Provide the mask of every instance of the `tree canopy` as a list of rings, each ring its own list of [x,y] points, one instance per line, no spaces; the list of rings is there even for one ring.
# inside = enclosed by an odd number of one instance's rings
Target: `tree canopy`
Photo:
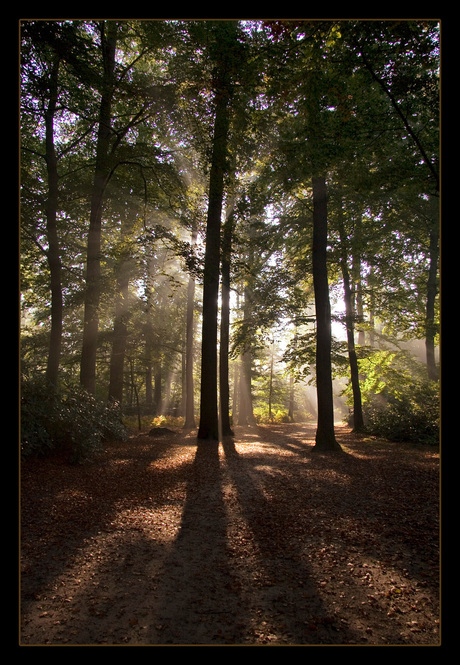
[[[436,20],[43,20],[21,20],[20,56],[21,186],[21,373],[25,413],[30,415],[39,398],[30,385],[58,392],[64,400],[77,390],[122,411],[123,416],[179,418],[206,440],[231,433],[231,425],[277,419],[318,419],[317,446],[334,448],[334,418],[348,416],[357,428],[382,428],[392,437],[385,415],[399,412],[429,439],[436,428],[436,409],[421,423],[424,403],[437,404],[439,325],[439,135],[440,22]],[[24,450],[36,448],[30,428],[25,428]],[[411,393],[404,388],[410,380],[418,388]],[[328,436],[320,435],[326,421]]]

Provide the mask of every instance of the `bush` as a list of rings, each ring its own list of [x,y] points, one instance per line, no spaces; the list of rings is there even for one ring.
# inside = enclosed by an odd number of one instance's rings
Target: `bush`
[[[258,424],[282,423],[289,423],[290,419],[287,410],[283,408],[275,407],[272,410],[271,419],[269,416],[269,411],[268,406],[258,406],[254,407],[253,411],[255,419]]]
[[[394,441],[406,441],[416,443],[436,445],[439,443],[439,382],[428,380],[425,364],[420,362],[409,352],[404,350],[372,349],[359,360],[360,384],[366,430],[370,433]],[[347,404],[351,407],[353,400],[350,382],[342,394],[348,395]]]
[[[367,430],[372,434],[378,435],[394,441],[404,441],[422,444],[437,445],[439,441],[439,404],[438,383],[426,380],[412,385],[410,390],[400,393],[396,396],[389,391],[385,397],[377,395],[364,405],[364,414]]]
[[[66,393],[50,388],[43,380],[35,380],[23,381],[21,388],[21,453],[24,458],[34,455],[45,455],[51,452],[64,452],[72,462],[77,462],[102,449],[103,443],[110,439],[125,439],[126,431],[122,423],[119,406],[98,400],[82,389],[71,390]]]

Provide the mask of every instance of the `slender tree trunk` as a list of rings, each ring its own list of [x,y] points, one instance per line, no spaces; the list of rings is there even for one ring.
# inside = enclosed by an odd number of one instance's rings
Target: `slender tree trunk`
[[[273,352],[271,355],[270,369],[269,382],[269,396],[268,401],[269,412],[268,414],[269,420],[271,423],[273,419],[272,414],[272,410],[273,388],[273,381],[274,365],[274,361]]]
[[[435,336],[436,332],[435,315],[435,301],[437,293],[437,272],[439,253],[439,228],[433,227],[430,232],[430,239],[429,258],[430,260],[427,286],[426,312],[426,326],[425,339],[427,370],[429,379],[434,381],[438,380],[439,375],[435,360]]]
[[[158,361],[155,368],[154,383],[154,396],[155,416],[162,415],[163,402],[162,395],[162,372],[161,361]]]
[[[239,396],[240,388],[240,370],[241,360],[239,357],[234,363],[233,381],[233,385],[232,416],[233,424],[236,425],[238,421],[239,414],[238,413]],[[240,300],[239,291],[237,287],[236,292],[236,310],[239,311],[240,307]]]
[[[145,389],[146,393],[145,402],[147,413],[151,414],[153,410],[153,406],[154,402],[153,398],[152,379],[153,375],[152,368],[152,364],[150,360],[147,360],[147,366],[145,376]]]
[[[339,214],[339,231],[341,243],[341,267],[344,289],[344,298],[346,313],[346,326],[347,342],[353,398],[353,430],[358,432],[364,430],[364,424],[358,366],[354,337],[354,311],[351,285],[347,259],[347,244],[342,217],[342,212],[340,209]]]
[[[375,326],[375,303],[374,280],[374,269],[371,265],[370,273],[368,279],[368,283],[367,288],[370,294],[369,299],[369,344],[371,348],[375,348],[376,343]]]
[[[355,291],[354,300],[357,305],[354,305],[357,316],[358,326],[358,346],[364,346],[365,342],[365,333],[362,326],[364,319],[364,313],[363,294],[361,272],[361,252],[360,250],[362,242],[362,219],[359,215],[357,222],[353,242],[354,247],[352,252],[353,258],[353,268],[352,281],[355,286]]]
[[[62,342],[62,323],[63,313],[60,251],[57,226],[58,186],[57,158],[54,141],[54,118],[56,109],[58,89],[59,57],[56,57],[51,67],[50,78],[50,100],[45,114],[46,148],[46,161],[48,181],[48,195],[46,205],[46,223],[48,246],[47,257],[50,271],[51,293],[51,326],[50,341],[47,364],[46,379],[52,385],[57,386]]]
[[[185,361],[186,365],[185,372],[185,390],[186,396],[184,429],[193,429],[196,427],[195,416],[194,393],[194,328],[195,330],[194,315],[195,283],[195,278],[192,273],[189,278],[187,294],[186,333],[186,348]],[[197,233],[194,228],[192,231],[192,247],[196,241]]]
[[[253,425],[257,423],[253,411],[252,392],[252,354],[250,348],[247,348],[244,352],[241,358],[239,389],[239,398],[238,421],[238,425]]]
[[[154,380],[154,370],[157,371],[157,367],[153,368],[154,348],[155,344],[154,339],[154,333],[152,320],[154,316],[153,290],[152,285],[154,279],[155,265],[155,259],[151,256],[147,258],[146,271],[146,277],[144,291],[145,302],[144,319],[145,361],[146,368],[145,383],[145,388],[146,392],[145,403],[149,414],[156,413],[156,409],[158,404],[156,394],[154,395],[152,385]]]
[[[240,375],[238,421],[239,425],[255,425],[256,421],[253,410],[252,389],[252,350],[248,343],[241,356]],[[245,285],[244,292],[243,317],[244,321],[249,321],[252,313],[251,288],[251,278],[250,275]],[[249,264],[252,265],[251,259]]]
[[[121,406],[123,401],[124,369],[126,348],[128,336],[128,323],[129,313],[128,304],[129,288],[130,266],[130,251],[124,248],[115,269],[116,279],[116,293],[115,312],[113,332],[113,339],[110,363],[109,385],[108,398],[116,402]],[[128,213],[126,212],[122,221],[120,234],[122,246],[124,245],[128,232]]]
[[[186,340],[183,336],[182,343],[181,364],[181,393],[180,410],[178,414],[180,417],[184,418],[184,424],[185,426],[186,404]]]
[[[222,243],[222,282],[220,344],[219,380],[220,390],[220,412],[222,436],[231,436],[234,434],[231,428],[229,406],[230,401],[229,378],[229,336],[230,314],[230,275],[231,247],[233,228],[233,213],[230,212],[224,225]]]
[[[295,385],[294,378],[291,374],[290,379],[289,405],[288,417],[290,422],[294,422],[295,420],[294,416],[295,408]]]
[[[229,91],[218,85],[217,93],[212,156],[211,163],[207,220],[203,296],[202,344],[200,421],[197,439],[219,440],[218,406],[218,369],[217,364],[219,268],[220,264],[220,238],[225,166],[229,123],[228,110]]]
[[[138,430],[141,431],[142,427],[141,416],[141,412],[139,398],[139,393],[138,388],[135,381],[134,368],[134,361],[130,358],[130,370],[131,386],[131,390],[134,395],[136,399],[136,406],[138,425]]]
[[[316,450],[323,451],[341,450],[335,436],[332,379],[331,350],[331,317],[327,269],[327,195],[325,178],[315,176],[312,180],[313,190],[313,245],[312,250],[314,291],[315,295],[317,339],[316,350],[317,413]]]
[[[117,298],[115,310],[115,314],[112,349],[110,363],[109,394],[109,400],[113,400],[121,406],[123,399],[124,367],[125,356],[128,333],[127,321],[128,315],[128,305],[127,307],[129,279],[127,272],[126,260],[119,268],[119,274],[117,278]]]
[[[100,270],[102,211],[104,194],[110,175],[109,153],[111,134],[111,111],[114,81],[115,56],[117,36],[117,23],[109,20],[101,32],[102,49],[104,72],[100,108],[98,133],[96,151],[96,163],[92,194],[87,251],[86,286],[84,317],[83,339],[80,372],[80,383],[89,392],[94,394],[96,386],[96,359],[97,355],[98,315],[100,295]]]

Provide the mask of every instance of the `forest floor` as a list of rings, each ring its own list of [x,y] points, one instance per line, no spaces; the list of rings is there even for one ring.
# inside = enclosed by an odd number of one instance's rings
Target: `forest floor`
[[[392,443],[354,434],[342,425],[336,429],[344,454],[319,454],[313,451],[315,423],[236,428],[235,437],[219,446],[196,446],[196,433],[175,432],[157,437],[144,432],[133,434],[127,442],[110,444],[95,460],[72,466],[55,459],[29,460],[21,465],[21,588],[19,645],[216,646],[439,645],[439,457],[437,449]]]

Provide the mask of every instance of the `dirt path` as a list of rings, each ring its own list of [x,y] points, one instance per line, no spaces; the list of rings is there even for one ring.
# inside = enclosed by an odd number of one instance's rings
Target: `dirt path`
[[[51,459],[23,464],[21,490],[22,548],[20,645],[435,645],[439,644],[438,567],[438,455],[432,450],[356,438],[344,427],[337,432],[346,454],[328,457],[311,452],[315,426],[302,424],[237,429],[234,442],[197,449],[195,437],[181,432],[156,438],[141,433],[122,444],[114,444],[94,462],[72,467]]]

